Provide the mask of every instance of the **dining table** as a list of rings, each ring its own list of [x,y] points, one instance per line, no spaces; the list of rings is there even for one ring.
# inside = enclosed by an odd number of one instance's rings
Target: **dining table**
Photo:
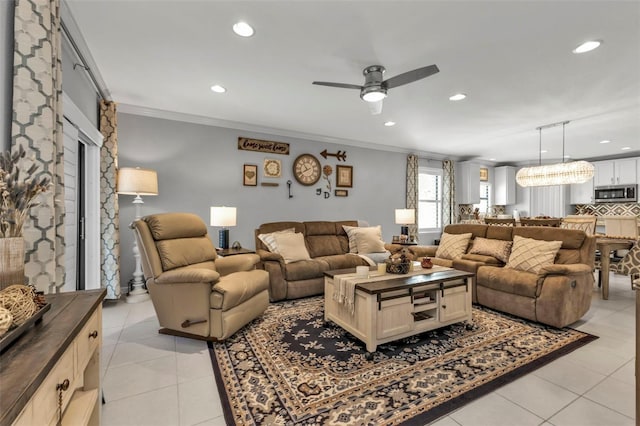
[[[599,250],[601,259],[601,276],[602,298],[607,301],[609,294],[609,283],[610,261],[610,256],[612,251],[621,250],[627,250],[632,247],[636,240],[631,238],[616,238],[604,235],[600,236],[596,235],[596,249]]]

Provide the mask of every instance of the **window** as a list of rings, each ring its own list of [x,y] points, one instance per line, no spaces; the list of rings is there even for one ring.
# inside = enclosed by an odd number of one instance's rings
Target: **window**
[[[442,170],[425,168],[419,168],[418,207],[418,226],[420,231],[439,230],[442,226]]]
[[[474,204],[473,207],[479,209],[480,214],[486,214],[489,212],[490,204],[489,199],[490,201],[490,195],[491,187],[489,183],[480,183],[480,204]]]

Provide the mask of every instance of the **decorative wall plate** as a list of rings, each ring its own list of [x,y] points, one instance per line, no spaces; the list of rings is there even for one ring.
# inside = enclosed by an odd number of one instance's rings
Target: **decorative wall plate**
[[[264,159],[264,176],[272,178],[281,177],[282,170],[281,165],[281,161],[274,159]]]

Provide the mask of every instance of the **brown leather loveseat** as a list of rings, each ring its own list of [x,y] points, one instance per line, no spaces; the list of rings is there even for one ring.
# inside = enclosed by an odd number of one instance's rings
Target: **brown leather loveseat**
[[[347,226],[358,227],[358,221],[346,221],[275,222],[262,224],[255,231],[256,252],[260,256],[262,267],[269,272],[269,295],[271,301],[300,298],[324,293],[324,271],[348,268],[369,264],[367,260],[357,254],[350,253],[348,236],[343,227]],[[296,233],[302,233],[304,237],[304,243],[311,259],[287,263],[280,254],[270,251],[258,236],[291,229]]]
[[[581,230],[540,227],[511,227],[474,224],[454,224],[445,227],[444,232],[448,234],[471,234],[471,239],[464,253],[459,257],[452,259],[437,258],[436,254],[439,246],[417,246],[410,249],[418,259],[426,256],[431,257],[434,264],[450,267],[476,273],[473,289],[473,302],[524,318],[558,327],[563,327],[577,321],[589,310],[592,296],[594,280],[593,273],[595,246],[595,237],[587,235]],[[500,260],[492,255],[473,253],[474,241],[478,238],[508,242],[513,242],[516,237],[525,239],[552,242],[558,240],[561,244],[552,264],[541,267],[536,273],[508,267],[508,259]],[[534,260],[530,254],[525,252],[526,261]],[[399,247],[387,246],[393,252]]]

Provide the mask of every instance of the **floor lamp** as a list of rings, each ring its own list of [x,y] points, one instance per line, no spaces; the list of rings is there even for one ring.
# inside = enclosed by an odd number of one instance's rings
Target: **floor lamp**
[[[117,185],[117,193],[125,195],[135,195],[133,202],[135,209],[135,220],[141,219],[141,205],[144,203],[141,196],[158,195],[157,173],[153,170],[138,168],[120,168],[118,172]],[[133,251],[135,262],[135,268],[131,288],[126,299],[126,303],[138,303],[149,299],[148,293],[144,286],[144,282],[139,249],[135,237],[133,243]]]
[[[223,207],[210,207],[210,225],[216,227],[222,227],[219,231],[219,247],[222,249],[229,249],[229,231],[226,227],[232,226],[236,226],[236,207]]]

